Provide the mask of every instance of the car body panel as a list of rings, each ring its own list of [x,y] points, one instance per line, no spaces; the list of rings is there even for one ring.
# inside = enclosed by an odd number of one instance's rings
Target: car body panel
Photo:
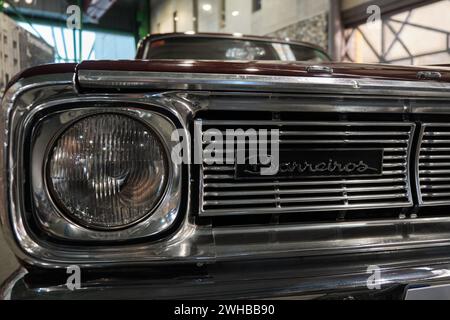
[[[48,270],[45,260],[34,265],[25,252],[17,254],[30,273],[20,272],[5,283],[2,297],[30,299],[51,298],[198,298],[280,298],[284,297],[311,298],[331,297],[346,298],[360,291],[362,297],[370,297],[371,292],[367,286],[367,265],[379,266],[383,276],[382,291],[376,292],[382,296],[400,287],[400,291],[394,296],[400,299],[405,288],[412,284],[427,284],[450,281],[450,257],[448,253],[448,241],[436,241],[426,238],[436,220],[425,221],[423,240],[420,233],[421,222],[408,217],[394,226],[394,221],[376,222],[339,224],[334,234],[341,234],[344,227],[361,230],[371,224],[389,228],[398,228],[400,242],[411,236],[413,230],[419,230],[419,237],[398,246],[386,236],[379,246],[354,246],[342,247],[343,241],[333,243],[337,248],[323,247],[318,249],[316,254],[310,251],[300,254],[298,245],[285,252],[268,242],[254,244],[250,236],[248,245],[260,250],[253,256],[237,249],[230,255],[229,248],[230,231],[225,229],[222,235],[219,229],[213,230],[210,225],[204,226],[201,234],[204,246],[191,246],[198,255],[189,257],[174,244],[172,253],[166,245],[159,248],[167,257],[161,261],[152,261],[151,255],[133,265],[136,270],[135,276],[119,272],[120,267],[128,270],[124,261],[116,264],[117,270],[102,270],[100,265],[91,264],[83,250],[79,259],[90,278],[84,280],[83,291],[69,291],[63,282],[65,261],[55,259],[59,265],[59,271]],[[239,83],[258,76],[285,77],[292,79],[344,80],[359,95],[359,82],[353,88],[351,80],[365,81],[376,80],[403,82],[405,89],[412,82],[432,86],[429,92],[437,89],[449,92],[450,68],[442,67],[424,67],[322,62],[318,67],[326,67],[324,72],[310,72],[311,63],[270,61],[213,61],[191,60],[123,60],[119,61],[87,61],[76,64],[55,64],[36,67],[18,74],[8,85],[7,96],[11,101],[13,88],[20,94],[27,91],[20,86],[46,86],[41,77],[51,75],[63,76],[60,92],[74,99],[118,99],[116,95],[89,95],[84,89],[102,92],[106,87],[91,88],[80,80],[80,73],[91,72],[116,72],[152,78],[158,75],[170,74],[174,77],[193,74],[202,75],[228,75]],[[439,78],[426,80],[420,77],[420,72],[439,73]],[[401,112],[413,113],[422,106],[417,102],[416,108],[400,105]],[[173,96],[168,96],[160,89],[157,98],[163,100],[184,92],[172,92]],[[151,87],[144,82],[136,90],[147,93]],[[128,99],[147,100],[150,96],[130,95]],[[8,235],[15,247],[20,247],[18,238],[13,235]],[[199,227],[189,220],[189,232],[198,231]],[[442,234],[446,233],[449,222],[446,217],[443,226]],[[150,254],[144,244],[138,254]],[[63,272],[63,278],[53,279],[53,273]],[[43,99],[41,92],[37,92],[31,97]],[[272,240],[277,238],[277,230],[271,230]],[[283,241],[277,240],[276,245],[284,245]],[[277,250],[277,257],[268,249]],[[56,92],[50,99],[58,100]],[[304,235],[306,230],[300,230],[297,234]],[[200,108],[205,105],[200,103],[193,108]],[[186,107],[181,100],[178,107]],[[171,264],[172,268],[166,268],[163,264]],[[283,229],[279,226],[280,240]],[[233,258],[240,259],[239,263],[233,262]],[[286,242],[292,245],[290,236]],[[5,225],[11,222],[4,220]]]

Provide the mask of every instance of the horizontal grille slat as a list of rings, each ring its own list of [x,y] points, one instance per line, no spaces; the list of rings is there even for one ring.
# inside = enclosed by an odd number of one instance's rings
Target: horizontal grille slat
[[[405,167],[408,165],[404,162],[402,163],[385,163],[383,164],[383,168],[390,168],[401,167]]]
[[[385,156],[384,155],[383,160],[404,160],[406,155],[407,150],[390,151],[387,149],[396,149],[394,148],[384,148],[384,152]],[[236,154],[238,150],[254,150],[256,149],[248,148],[243,149],[241,148],[236,148],[236,150],[226,150],[216,151],[218,154],[223,156],[230,155],[234,155]],[[208,155],[209,155],[206,149],[203,153],[203,159],[206,161],[211,161],[211,162],[215,160],[214,158],[209,158]]]
[[[204,203],[205,206],[214,205],[228,206],[237,205],[260,204],[275,203],[300,203],[323,202],[331,202],[345,200],[359,200],[378,199],[382,199],[403,198],[407,196],[406,193],[393,193],[389,194],[366,195],[362,196],[338,196],[316,197],[295,197],[283,198],[275,199],[277,198],[269,199],[266,198],[262,199],[256,199],[234,200],[226,200],[210,201],[206,200]]]
[[[233,179],[236,177],[235,176],[230,174],[228,175],[224,174],[212,175],[205,174],[207,175],[204,175],[204,180],[224,180]],[[405,170],[383,170],[383,176],[402,175],[406,174],[408,172]]]
[[[419,160],[417,166],[417,170],[419,178],[419,185],[418,189],[419,195],[419,200],[422,205],[445,204],[450,204],[450,124],[428,123],[423,123],[419,144]]]
[[[435,182],[450,181],[450,177],[420,177],[419,179],[420,181],[429,182]]]
[[[268,206],[264,206],[256,208],[251,208],[252,214],[266,214],[269,212],[273,214],[283,213],[310,212],[337,211],[346,210],[350,210],[349,206],[340,204],[326,204],[322,203],[319,205],[313,205],[291,206],[283,208]],[[371,209],[376,208],[380,208],[402,207],[401,203],[398,205],[394,203],[390,202],[373,202],[367,201],[365,202],[352,205],[350,209],[358,210]],[[224,216],[249,215],[249,209],[244,208],[229,210],[231,209],[209,209],[207,215],[210,216]]]
[[[408,140],[404,139],[400,139],[396,140],[394,139],[380,140],[382,139],[376,140],[357,140],[343,139],[337,140],[329,139],[327,140],[277,140],[281,144],[338,144],[342,143],[349,144],[365,144],[370,143],[377,144],[381,143],[386,144],[407,144]],[[205,144],[216,145],[223,144],[221,143],[205,141]],[[262,143],[267,144],[271,142],[270,140],[261,140]]]
[[[411,126],[409,123],[387,122],[349,122],[341,121],[337,122],[316,121],[312,122],[298,121],[287,121],[267,120],[263,121],[257,120],[254,121],[250,120],[210,120],[198,119],[206,126],[213,126],[220,130],[220,127],[227,126],[230,128],[237,126],[241,128],[248,127],[254,128],[261,127],[278,127],[299,126],[311,128],[323,127],[338,128],[346,128],[346,129],[350,128],[370,126],[375,126],[381,128],[389,127],[399,129],[400,126],[407,128]],[[390,131],[384,129],[380,132]],[[404,132],[409,130],[403,130]]]
[[[445,152],[450,151],[450,148],[444,147],[422,147],[421,150],[423,152]]]
[[[418,165],[421,167],[450,167],[450,162],[427,162],[423,161]]]
[[[429,185],[425,184],[421,186],[421,188],[427,190],[444,189],[449,189],[450,191],[450,184],[434,185]]]
[[[406,152],[409,150],[406,148],[393,148],[388,147],[384,148],[384,151],[387,152]]]
[[[392,179],[362,180],[350,180],[352,179],[344,180],[328,180],[306,181],[284,182],[286,181],[268,182],[262,183],[258,182],[250,183],[205,183],[203,188],[235,188],[258,187],[285,186],[308,186],[315,185],[319,186],[321,185],[344,184],[348,185],[361,184],[391,184],[396,183],[407,182],[407,178],[390,178]]]
[[[439,198],[446,197],[444,198],[450,197],[450,192],[437,192],[435,193],[422,193],[422,196],[425,198]]]
[[[304,194],[331,193],[339,193],[346,192],[350,193],[371,192],[376,192],[399,190],[404,190],[405,186],[403,185],[399,185],[397,186],[368,187],[354,188],[338,188],[316,189],[299,189],[281,190],[274,192],[273,190],[259,191],[248,191],[244,194],[247,196],[262,195],[272,195],[277,194],[282,195],[300,193]],[[206,197],[219,197],[241,196],[243,192],[225,191],[219,192],[205,192],[204,195]]]
[[[443,170],[431,169],[429,170],[419,170],[419,175],[425,176],[430,175],[445,175],[450,174],[450,170]]]
[[[275,212],[307,212],[369,208],[403,207],[413,205],[409,189],[409,159],[410,146],[415,125],[411,123],[395,122],[390,123],[368,122],[315,122],[226,120],[220,121],[203,120],[197,120],[201,124],[203,136],[202,142],[204,159],[200,172],[200,214],[205,216],[255,214],[271,214]],[[283,178],[270,178],[264,177],[240,179],[236,177],[234,164],[226,163],[226,155],[233,160],[238,150],[248,151],[255,147],[242,138],[254,133],[261,129],[266,129],[269,134],[271,129],[278,129],[280,134],[279,139],[280,147],[286,146],[299,152],[311,150],[357,150],[374,149],[383,151],[382,173],[378,175],[358,176],[310,176]],[[215,141],[215,134],[220,133],[224,134],[229,130],[237,130],[234,138],[241,139],[241,143],[231,142],[233,149],[218,150],[210,156],[211,150],[205,150],[207,146],[227,146],[225,136],[223,141]],[[265,136],[259,143],[270,145],[270,136]],[[223,157],[223,161],[215,162],[218,156]]]
[[[332,131],[334,132],[326,131],[286,131],[280,130],[279,133],[280,137],[287,136],[312,136],[310,135],[319,136],[328,136],[326,137],[332,136],[336,137],[337,136],[346,136],[359,137],[363,138],[367,136],[404,136],[408,137],[408,132],[394,131],[388,132],[390,131],[383,132],[369,131],[365,132],[351,131]],[[214,133],[205,132],[203,136],[205,138],[210,138],[214,136]],[[235,135],[237,137],[244,137],[248,135],[245,133],[236,132]],[[223,130],[219,132],[225,133]]]
[[[428,160],[445,160],[450,159],[450,155],[420,155],[419,158],[419,160],[423,160],[423,159]],[[423,161],[419,161],[421,162]]]
[[[424,139],[422,142],[422,144],[450,144],[450,141],[446,140],[438,140]]]
[[[385,160],[404,160],[404,156],[386,156],[385,154],[384,159]]]
[[[331,134],[330,132],[322,131],[314,131],[314,136],[331,136],[329,135],[338,136],[375,136],[393,136],[397,135],[402,136],[408,136],[407,132],[396,131],[390,132],[382,132],[370,131],[366,132],[350,131],[335,131]],[[280,131],[280,136],[307,136],[311,135],[311,132],[305,131]]]

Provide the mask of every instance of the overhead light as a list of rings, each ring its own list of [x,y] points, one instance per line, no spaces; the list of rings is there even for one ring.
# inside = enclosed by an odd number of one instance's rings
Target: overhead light
[[[31,5],[34,1],[35,0],[25,0],[25,3]]]
[[[180,19],[178,17],[174,17],[174,21],[178,21]]]
[[[188,35],[193,35],[197,33],[194,31],[186,31],[185,34]]]
[[[204,4],[203,4],[202,8],[203,10],[208,12],[212,10],[212,5],[208,3]]]
[[[6,2],[5,3],[4,1],[3,6],[5,9],[9,8],[10,5]]]
[[[237,17],[235,16],[239,16],[240,12],[238,11],[233,11],[232,14],[232,16]]]

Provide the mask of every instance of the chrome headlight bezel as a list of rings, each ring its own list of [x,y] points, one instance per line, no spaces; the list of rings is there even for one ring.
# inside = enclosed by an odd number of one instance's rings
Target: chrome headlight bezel
[[[30,177],[33,209],[36,225],[50,236],[60,240],[81,241],[120,241],[140,239],[159,235],[170,229],[177,219],[181,203],[182,171],[181,165],[177,165],[170,161],[170,151],[176,142],[171,142],[171,133],[178,128],[167,116],[159,112],[146,109],[141,109],[135,106],[90,106],[86,103],[85,107],[81,106],[77,107],[73,105],[61,106],[60,110],[46,114],[34,121],[30,143]],[[153,130],[159,137],[164,148],[168,162],[168,178],[165,191],[160,200],[152,212],[139,221],[125,228],[114,230],[101,230],[89,228],[70,219],[61,207],[55,200],[51,193],[46,170],[51,150],[55,142],[63,131],[82,118],[94,115],[111,113],[125,115],[142,122]]]
[[[107,112],[97,113],[87,114],[74,120],[63,128],[59,133],[52,141],[47,150],[45,168],[44,167],[46,188],[49,192],[52,199],[57,205],[66,218],[72,221],[76,224],[92,230],[107,231],[124,230],[145,220],[157,209],[168,189],[168,182],[171,178],[170,155],[167,144],[164,142],[164,138],[156,131],[146,123],[124,112]],[[142,125],[154,138],[161,149],[164,161],[163,165],[165,174],[161,181],[163,186],[156,200],[152,205],[152,207],[139,217],[127,223],[115,226],[103,226],[88,222],[82,219],[69,209],[64,201],[57,191],[50,175],[51,169],[52,157],[59,141],[61,140],[68,131],[79,123],[93,118],[99,116],[109,116],[113,115],[128,119]]]

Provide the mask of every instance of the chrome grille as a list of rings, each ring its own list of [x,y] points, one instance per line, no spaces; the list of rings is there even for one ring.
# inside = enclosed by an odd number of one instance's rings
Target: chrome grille
[[[432,124],[423,124],[421,129],[418,168],[419,192],[419,202],[424,205],[441,204],[450,204],[450,124],[445,124],[434,123]]]
[[[412,205],[409,175],[409,157],[412,137],[415,125],[410,123],[395,122],[391,123],[367,122],[300,122],[278,121],[232,121],[202,120],[198,119],[197,125],[201,124],[203,132],[209,129],[217,129],[225,134],[226,129],[280,129],[280,148],[309,149],[313,148],[342,149],[362,149],[372,148],[383,149],[383,175],[363,177],[303,177],[286,180],[262,179],[239,180],[235,178],[235,166],[223,164],[202,165],[200,172],[200,215],[211,216],[255,214],[268,214],[288,212],[302,212],[378,208],[408,207]]]

